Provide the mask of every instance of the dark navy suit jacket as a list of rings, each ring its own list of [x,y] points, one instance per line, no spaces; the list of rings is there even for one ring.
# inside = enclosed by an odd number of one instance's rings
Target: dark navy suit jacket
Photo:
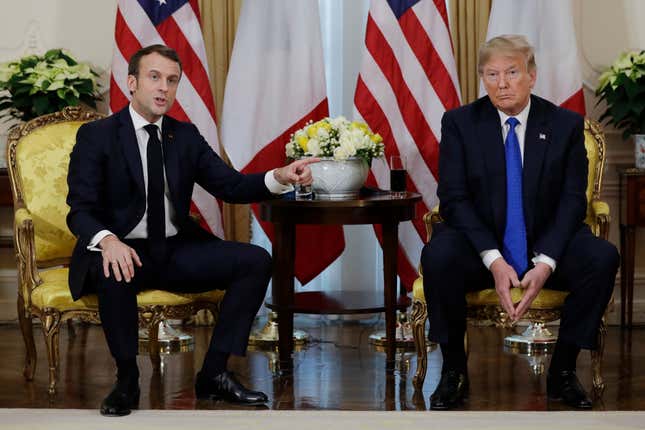
[[[523,202],[529,254],[543,253],[557,261],[561,258],[568,242],[583,225],[587,205],[585,193],[587,182],[588,161],[584,144],[584,122],[580,115],[557,106],[532,94],[530,110],[526,127],[523,169]],[[467,105],[448,112],[442,118],[442,135],[440,147],[438,196],[440,200],[440,212],[447,225],[464,233],[478,253],[488,249],[502,249],[506,212],[506,184],[505,151],[499,114],[487,96]]]
[[[84,124],[78,130],[76,143],[70,157],[68,180],[69,191],[67,199],[70,211],[67,217],[67,224],[78,240],[74,249],[70,265],[69,280],[72,296],[76,299],[82,295],[91,259],[87,246],[94,235],[105,228],[122,238],[136,226],[145,212],[146,200],[141,158],[131,117],[127,108],[104,119]],[[243,175],[224,163],[210,147],[193,124],[178,121],[165,115],[162,127],[162,142],[166,177],[175,214],[175,221],[182,235],[192,236],[207,235],[189,216],[190,203],[194,184],[198,184],[214,196],[224,201],[234,203],[246,203],[270,198],[271,194],[264,184],[265,173]]]

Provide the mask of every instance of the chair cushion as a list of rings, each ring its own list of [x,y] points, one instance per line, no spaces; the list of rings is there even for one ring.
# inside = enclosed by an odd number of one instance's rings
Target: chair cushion
[[[83,123],[82,121],[70,121],[43,126],[25,136],[17,147],[16,154],[18,169],[18,176],[22,184],[23,199],[28,210],[33,218],[35,237],[36,259],[40,261],[70,256],[76,239],[66,226],[66,216],[69,211],[66,200],[68,190],[67,175],[70,153],[75,143],[76,132]]]
[[[48,307],[56,308],[60,311],[77,310],[87,309],[92,310],[98,309],[98,301],[96,295],[87,295],[76,301],[72,300],[68,285],[68,268],[56,268],[58,269],[42,270],[39,273],[43,282],[32,291],[32,304],[40,309]],[[225,290],[213,290],[201,293],[190,294],[186,293],[178,293],[159,290],[146,290],[137,294],[137,302],[138,306],[159,305],[182,305],[197,301],[203,301],[215,303],[219,303],[225,294]]]
[[[546,289],[542,289],[531,305],[530,309],[550,309],[562,307],[568,292]],[[468,307],[478,306],[499,305],[499,299],[495,289],[485,289],[485,290],[470,292],[466,293],[466,299]],[[414,282],[413,287],[413,299],[425,302],[422,277],[418,277]],[[519,303],[524,293],[525,289],[515,288],[511,288],[511,295],[513,303]]]

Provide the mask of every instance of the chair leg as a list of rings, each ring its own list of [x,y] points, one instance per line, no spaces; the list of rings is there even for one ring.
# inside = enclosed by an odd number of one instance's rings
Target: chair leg
[[[598,331],[598,348],[591,351],[592,373],[592,377],[594,393],[597,397],[601,397],[605,389],[605,385],[602,374],[602,362],[605,344],[606,330],[605,318],[603,316]]]
[[[26,349],[25,366],[24,364],[23,374],[26,380],[32,381],[34,377],[37,359],[37,354],[33,334],[33,326],[31,314],[29,314],[24,305],[24,300],[21,295],[18,295],[17,306],[17,311],[21,330]]]
[[[416,373],[413,379],[413,385],[416,390],[422,390],[427,370],[427,351],[426,342],[425,323],[428,316],[426,303],[418,300],[413,301],[411,316],[412,322],[412,329],[414,341],[417,352],[417,366]]]
[[[56,309],[46,308],[41,316],[42,328],[45,339],[48,357],[49,369],[49,386],[48,391],[50,395],[55,394],[59,365],[59,331],[61,315]]]
[[[153,372],[159,372],[161,367],[160,352],[160,345],[158,339],[159,327],[161,320],[155,317],[148,325],[148,343],[150,360],[151,360],[153,368]]]

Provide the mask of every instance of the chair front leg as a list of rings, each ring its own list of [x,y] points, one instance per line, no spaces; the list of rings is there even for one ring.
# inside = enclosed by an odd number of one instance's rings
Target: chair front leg
[[[17,303],[17,311],[19,319],[19,322],[26,350],[25,363],[23,371],[23,374],[26,380],[31,381],[34,377],[37,359],[37,354],[33,334],[33,323],[31,314],[25,309],[23,297],[19,293]]]
[[[606,331],[605,317],[602,317],[598,331],[598,344],[596,350],[591,350],[592,374],[592,378],[594,391],[594,395],[601,398],[605,388],[604,380],[602,374],[602,363],[604,352]]]
[[[413,385],[416,390],[422,390],[427,370],[427,351],[426,342],[425,323],[428,316],[426,303],[415,299],[413,302],[411,315],[412,321],[412,329],[415,346],[417,353],[417,366],[416,373],[413,379]]]
[[[55,309],[51,308],[46,308],[41,316],[42,328],[45,339],[48,357],[49,371],[49,386],[48,391],[50,395],[55,394],[59,365],[59,330],[61,318],[61,313]]]

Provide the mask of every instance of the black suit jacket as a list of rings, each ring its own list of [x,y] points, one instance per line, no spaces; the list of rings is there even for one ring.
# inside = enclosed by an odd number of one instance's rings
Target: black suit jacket
[[[70,263],[69,282],[72,295],[76,300],[81,296],[89,268],[91,252],[86,249],[92,237],[101,230],[108,229],[122,239],[134,228],[143,216],[146,206],[146,199],[141,158],[131,117],[127,108],[104,119],[84,124],[78,130],[76,143],[71,154],[68,175],[69,192],[67,198],[70,211],[67,217],[68,226],[78,239]],[[208,234],[190,219],[189,210],[194,184],[198,184],[215,197],[230,203],[245,203],[267,199],[272,195],[264,184],[264,173],[244,175],[225,164],[210,147],[194,125],[178,121],[165,115],[162,127],[162,141],[166,176],[179,232],[185,235],[196,236]]]
[[[568,242],[583,225],[587,205],[585,193],[587,182],[588,162],[584,145],[584,122],[580,115],[556,106],[532,94],[530,110],[526,127],[523,170],[523,201],[529,254],[542,253],[558,261],[562,255]],[[506,212],[506,183],[505,152],[499,114],[487,96],[470,104],[445,113],[442,122],[442,136],[440,146],[438,194],[441,214],[448,225],[464,233],[478,253],[487,249],[502,249]]]

